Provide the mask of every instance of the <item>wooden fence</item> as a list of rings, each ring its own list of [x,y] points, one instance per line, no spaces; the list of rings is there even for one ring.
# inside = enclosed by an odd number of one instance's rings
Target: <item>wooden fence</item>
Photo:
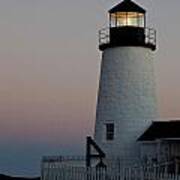
[[[171,174],[167,172],[163,172],[161,173],[158,171],[151,171],[150,169],[142,168],[126,168],[122,170],[112,169],[100,169],[94,168],[76,167],[72,167],[62,166],[58,168],[53,167],[41,169],[43,170],[42,171],[41,180],[180,180],[180,176],[177,174]]]
[[[125,163],[121,160],[119,160],[113,165],[114,160],[107,160],[108,164],[107,168],[98,168],[94,167],[88,168],[85,167],[85,159],[82,157],[70,157],[55,156],[51,157],[45,157],[42,159],[41,170],[41,180],[180,180],[180,162],[175,161],[171,161],[157,164],[140,164],[136,165],[131,163]]]

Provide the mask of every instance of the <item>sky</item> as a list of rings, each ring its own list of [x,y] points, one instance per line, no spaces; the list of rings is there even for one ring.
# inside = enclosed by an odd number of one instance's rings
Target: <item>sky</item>
[[[0,173],[4,173],[12,175],[19,175],[34,176],[39,175],[40,162],[42,155],[83,155],[85,147],[84,144],[87,135],[93,135],[93,131],[95,119],[96,104],[101,58],[101,54],[98,49],[98,30],[106,26],[108,22],[107,10],[120,1],[116,0],[47,0],[0,0]],[[175,0],[171,1],[167,0],[137,0],[137,2],[148,10],[148,21],[149,27],[156,27],[158,34],[158,47],[155,53],[155,62],[158,98],[160,115],[161,119],[165,119],[180,118],[180,81],[179,76],[180,58],[180,26],[179,21],[180,13],[179,9],[180,5],[180,0]]]

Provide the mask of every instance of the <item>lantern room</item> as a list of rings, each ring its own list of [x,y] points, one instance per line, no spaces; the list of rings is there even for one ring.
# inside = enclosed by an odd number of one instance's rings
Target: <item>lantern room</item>
[[[109,11],[110,17],[110,27],[120,27],[127,26],[140,27],[145,28],[145,24],[146,18],[145,13],[147,12],[142,8],[130,0],[124,0],[123,2],[114,7]]]
[[[100,43],[99,47],[102,51],[109,47],[126,46],[136,46],[150,48],[153,50],[157,49],[156,48],[156,32],[154,29],[146,27],[146,10],[138,5],[134,2],[131,0],[124,0],[111,9],[109,11],[109,27],[104,29],[100,30],[99,35],[99,43]]]

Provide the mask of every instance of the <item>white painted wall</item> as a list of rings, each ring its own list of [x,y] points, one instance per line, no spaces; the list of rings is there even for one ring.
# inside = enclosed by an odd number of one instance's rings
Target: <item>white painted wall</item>
[[[139,146],[136,142],[136,139],[145,131],[147,127],[151,124],[152,120],[157,119],[158,115],[156,94],[155,83],[154,68],[153,66],[154,62],[153,53],[150,49],[141,47],[117,47],[115,48],[109,48],[104,51],[102,57],[101,75],[100,82],[98,101],[97,106],[97,110],[95,130],[95,140],[98,144],[105,152],[107,154],[108,158],[113,157],[119,157],[124,159],[128,158],[127,159],[139,157]],[[105,123],[112,122],[115,124],[115,139],[112,141],[106,141]]]
[[[179,157],[180,157],[180,143],[177,141],[170,141],[156,140],[154,141],[147,141],[139,143],[140,145],[141,159],[142,161],[146,159],[147,159],[149,163],[150,163],[154,162],[151,160],[156,159],[160,163],[165,162],[169,160],[172,160],[172,158]]]
[[[143,162],[147,161],[148,163],[152,163],[153,159],[155,160],[156,158],[158,161],[158,155],[157,148],[158,144],[157,146],[158,143],[155,141],[148,141],[150,142],[145,142],[139,143],[140,147],[140,157]]]

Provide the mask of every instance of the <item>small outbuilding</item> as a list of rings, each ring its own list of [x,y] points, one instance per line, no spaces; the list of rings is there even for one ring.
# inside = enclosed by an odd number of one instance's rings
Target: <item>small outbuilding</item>
[[[177,121],[163,121],[153,122],[147,130],[139,137],[137,141],[140,143],[140,156],[143,162],[150,163],[157,163],[168,162],[173,160],[180,159],[180,121],[175,120]]]

